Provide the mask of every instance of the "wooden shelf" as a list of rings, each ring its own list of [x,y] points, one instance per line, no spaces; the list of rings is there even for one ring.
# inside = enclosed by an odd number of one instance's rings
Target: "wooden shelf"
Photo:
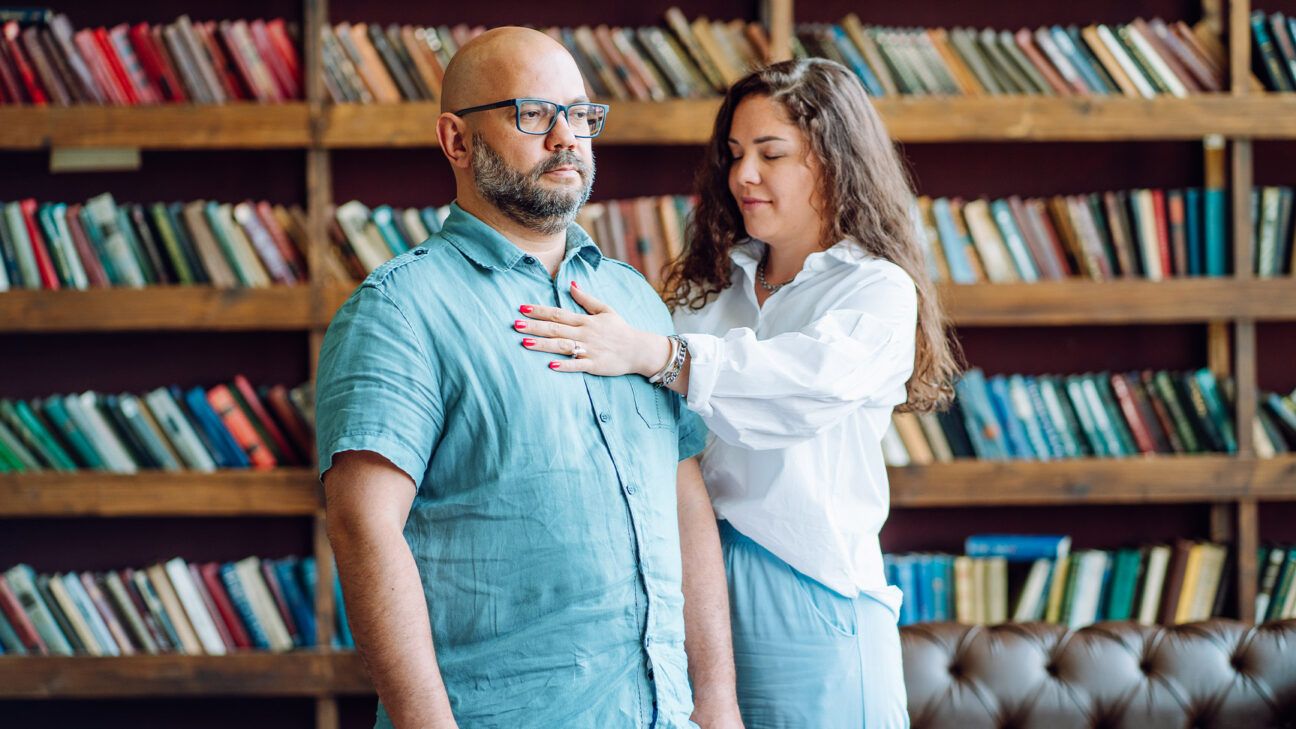
[[[1242,459],[1224,455],[1202,455],[1116,459],[1083,459],[1046,462],[1006,461],[960,461],[952,463],[889,469],[892,506],[899,508],[1034,505],[1200,503],[1222,503],[1251,498],[1262,500],[1296,500],[1296,456],[1262,460]]]
[[[114,288],[110,289],[42,291],[14,290],[0,293],[0,332],[113,331],[138,330],[306,330],[313,325],[310,286],[278,286],[266,288],[218,289],[205,286],[155,286],[141,289]]]
[[[54,517],[197,516],[307,516],[315,514],[324,507],[314,470],[310,468],[284,468],[268,471],[227,470],[209,474],[190,472],[171,473],[148,471],[133,475],[115,475],[89,471],[69,473],[6,474],[0,477],[0,518]]]
[[[353,653],[301,651],[281,654],[249,652],[220,656],[167,655],[118,657],[24,657],[0,656],[0,699],[163,698],[213,696],[308,697],[374,693],[359,656]]]
[[[304,102],[282,104],[170,105],[124,107],[104,106],[48,107],[0,106],[0,149],[42,149],[52,147],[134,147],[146,149],[255,148],[306,147],[310,142],[309,111]]]
[[[1296,278],[1237,280],[1230,278],[1196,278],[1161,281],[1125,280],[1098,282],[1081,280],[1012,284],[940,285],[940,293],[955,324],[963,326],[1017,326],[1204,322],[1242,317],[1260,320],[1296,320]]]

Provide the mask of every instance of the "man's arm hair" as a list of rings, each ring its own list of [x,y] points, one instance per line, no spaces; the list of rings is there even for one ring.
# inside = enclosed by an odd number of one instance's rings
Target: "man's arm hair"
[[[346,610],[357,647],[380,698],[396,728],[447,729],[457,727],[437,662],[423,589],[415,561],[402,532],[417,488],[408,475],[377,454],[366,450],[339,453],[323,478],[326,502],[327,531],[346,598]]]
[[[694,721],[705,727],[741,727],[736,696],[735,674],[727,584],[715,516],[696,458],[680,461],[677,472],[678,513],[683,574],[685,645],[695,704]]]

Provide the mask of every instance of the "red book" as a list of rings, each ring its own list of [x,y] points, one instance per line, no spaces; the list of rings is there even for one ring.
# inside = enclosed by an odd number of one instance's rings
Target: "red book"
[[[300,98],[299,87],[293,79],[283,58],[277,53],[270,40],[266,25],[263,20],[254,20],[249,25],[249,29],[256,51],[269,70],[270,74],[284,99]]]
[[[252,416],[260,422],[266,432],[274,442],[279,451],[292,461],[292,465],[304,463],[306,459],[296,452],[273,419],[266,410],[251,384],[243,375],[239,374],[234,377],[233,384],[236,390],[251,411]]]
[[[36,220],[37,206],[36,199],[28,199],[20,200],[19,205],[31,242],[42,285],[48,290],[57,290],[61,288],[60,282],[44,239]]]
[[[295,84],[299,92],[296,96],[289,98],[300,98],[300,90],[303,85],[303,77],[301,64],[296,47],[286,30],[285,22],[281,17],[266,22],[266,31],[272,47],[285,65],[290,78]]]
[[[10,61],[13,65],[17,76],[23,85],[32,104],[37,105],[47,105],[48,99],[36,78],[32,67],[18,41],[20,33],[18,23],[12,20],[5,23],[0,33],[3,37],[4,44]]]
[[[50,652],[4,577],[0,574],[0,609],[14,629],[19,639],[29,652],[46,655]]]
[[[1110,374],[1110,380],[1114,393],[1136,443],[1140,451],[1145,454],[1153,454],[1157,451],[1155,442],[1149,429],[1149,425],[1144,421],[1130,386],[1123,376],[1118,373]]]
[[[22,104],[24,100],[13,63],[9,58],[5,43],[0,42],[0,96],[5,99],[4,103],[15,104]]]
[[[286,387],[282,385],[277,385],[267,390],[265,400],[276,417],[278,422],[300,452],[313,456],[314,452],[313,439],[309,428],[298,413],[291,401]]]
[[[216,563],[207,563],[200,567],[190,566],[198,571],[201,582],[205,587],[213,602],[216,610],[228,631],[233,644],[236,649],[250,649],[252,644],[246,629],[234,608],[219,574],[220,565]]]
[[[275,458],[247,417],[239,407],[228,387],[224,385],[218,385],[207,391],[207,400],[241,448],[245,451],[253,467],[259,469],[270,469],[276,465]]]
[[[121,655],[134,655],[137,651],[128,634],[118,619],[98,585],[92,573],[84,572],[76,574],[95,608],[100,615],[113,640],[118,645]]]
[[[249,61],[245,56],[239,44],[234,36],[234,24],[229,21],[222,21],[216,31],[227,53],[228,57],[232,60],[244,87],[248,89],[252,98],[262,101],[268,101],[263,90],[254,82],[255,76]]]
[[[151,86],[160,92],[162,101],[184,101],[183,91],[178,82],[164,65],[155,46],[147,24],[140,23],[130,28],[127,34],[130,43]]]
[[[120,62],[133,91],[141,104],[156,104],[163,100],[161,90],[153,86],[144,67],[129,38],[129,25],[122,23],[107,31],[107,39]]]
[[[1156,226],[1159,253],[1161,261],[1162,270],[1167,278],[1173,276],[1175,272],[1172,263],[1164,190],[1159,189],[1151,190]]]
[[[302,637],[290,611],[277,575],[270,560],[260,560],[260,567],[267,586],[274,599],[277,608],[289,633],[293,638],[294,643],[301,645]]]
[[[307,266],[299,251],[289,238],[268,202],[262,201],[255,205],[256,212],[263,225],[269,233],[294,274],[300,280],[304,282],[307,278]]]
[[[80,214],[83,206],[79,203],[69,205],[66,211],[66,223],[75,248],[86,274],[89,286],[94,288],[108,287],[110,282],[101,261],[95,252],[83,227]]]
[[[170,51],[163,37],[163,29],[159,26],[155,26],[147,30],[148,37],[164,70],[164,74],[173,82],[176,95],[175,101],[182,102],[187,102],[191,100],[190,92],[184,84]]]
[[[198,566],[190,561],[187,566],[195,588],[204,604],[205,608],[212,618],[212,622],[218,633],[227,651],[234,651],[237,647],[225,619],[208,588]]]
[[[74,34],[73,39],[77,49],[80,53],[88,67],[94,81],[100,88],[104,95],[112,104],[125,105],[129,103],[125,90],[120,85],[113,73],[105,56],[92,31],[84,28]]]
[[[117,53],[105,28],[100,27],[93,30],[91,35],[117,86],[121,91],[128,105],[137,105],[141,102],[122,60]]]
[[[209,21],[204,23],[194,23],[195,33],[207,52],[210,58],[217,77],[230,100],[245,100],[256,97],[245,87],[243,79],[232,65],[226,52],[218,41],[214,22]]]

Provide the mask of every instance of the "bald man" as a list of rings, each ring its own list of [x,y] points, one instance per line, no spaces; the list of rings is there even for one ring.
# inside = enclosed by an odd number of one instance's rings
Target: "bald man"
[[[378,726],[481,729],[741,728],[736,705],[726,591],[715,520],[694,456],[702,450],[704,430],[675,394],[638,376],[602,378],[552,370],[554,356],[517,346],[518,304],[534,301],[578,311],[570,286],[595,293],[639,329],[671,334],[669,314],[643,277],[622,262],[606,258],[573,220],[591,190],[595,171],[590,139],[601,131],[607,108],[589,103],[577,65],[562,46],[536,31],[508,27],[486,33],[462,47],[447,69],[437,138],[456,176],[457,199],[440,233],[373,272],[337,313],[322,346],[317,387],[318,448],[327,504],[327,522],[355,639],[380,697]]]

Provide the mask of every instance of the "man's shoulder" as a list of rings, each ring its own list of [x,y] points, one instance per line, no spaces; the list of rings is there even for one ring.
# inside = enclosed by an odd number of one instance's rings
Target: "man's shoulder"
[[[376,289],[390,296],[398,296],[420,277],[428,275],[426,271],[429,265],[434,265],[437,260],[443,261],[446,251],[449,246],[445,238],[438,233],[434,233],[429,238],[419,245],[390,259],[372,271],[360,285],[359,290]]]

